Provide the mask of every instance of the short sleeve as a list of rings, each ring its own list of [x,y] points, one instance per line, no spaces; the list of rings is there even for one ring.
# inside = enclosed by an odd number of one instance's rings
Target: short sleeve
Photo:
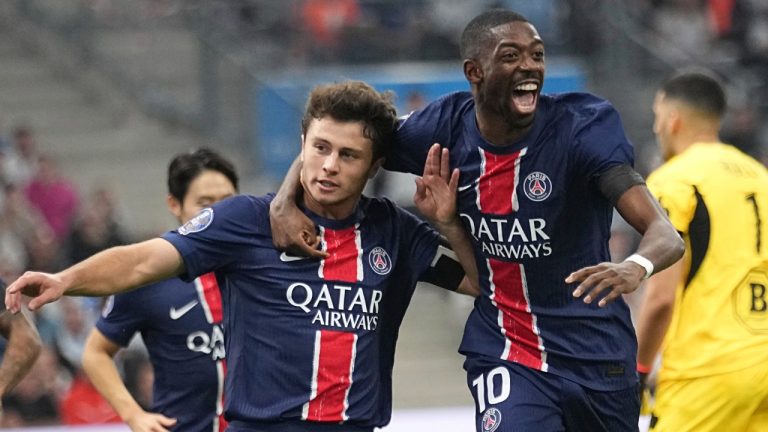
[[[438,99],[422,109],[410,113],[400,118],[393,146],[388,152],[384,167],[387,170],[403,172],[419,175],[422,173],[428,151],[432,144],[437,143],[450,148],[453,144],[452,136],[454,129],[460,126],[462,108],[468,103],[467,99],[471,100],[471,95],[463,93],[452,93]]]
[[[408,263],[413,276],[413,283],[421,279],[424,274],[431,264],[436,254],[440,239],[440,235],[428,224],[407,211],[398,208],[398,225],[400,230],[401,246],[401,256],[405,257]]]
[[[123,347],[127,346],[135,334],[141,331],[145,327],[146,319],[142,307],[141,293],[145,288],[141,288],[127,293],[110,296],[105,304],[102,314],[96,324],[96,328],[109,340]]]
[[[610,168],[619,165],[634,166],[634,150],[626,135],[619,114],[609,102],[595,98],[595,101],[574,107],[576,116],[573,139],[574,143],[574,153],[577,170],[587,179],[592,180]]]
[[[667,213],[670,220],[677,231],[684,234],[688,232],[689,226],[694,214],[696,206],[696,200],[695,191],[692,185],[686,183],[678,180],[667,178],[660,172],[655,172],[650,175],[647,180],[647,184],[650,191],[657,199]]]
[[[268,211],[268,202],[264,199],[245,196],[236,196],[220,202],[209,208],[204,209],[197,215],[178,229],[165,234],[161,237],[170,242],[181,253],[185,266],[185,273],[178,277],[188,282],[201,275],[217,270],[225,270],[237,265],[239,259],[247,255],[243,252],[251,243],[255,236],[264,235],[263,230],[269,230],[269,224],[266,218]]]

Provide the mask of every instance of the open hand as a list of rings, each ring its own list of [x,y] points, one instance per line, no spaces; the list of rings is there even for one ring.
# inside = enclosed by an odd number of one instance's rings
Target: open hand
[[[447,225],[455,222],[457,217],[456,210],[456,193],[460,174],[458,169],[450,170],[449,165],[449,151],[446,147],[441,150],[440,144],[433,144],[428,153],[422,177],[416,179],[417,190],[414,196],[414,202],[421,213],[435,225]]]
[[[643,279],[645,272],[640,266],[632,262],[625,261],[621,263],[604,262],[593,266],[583,268],[572,273],[565,279],[565,283],[579,283],[572,295],[577,298],[585,294],[583,301],[589,304],[606,290],[609,292],[599,301],[598,306],[603,307],[615,300],[623,294],[631,293],[637,289]]]

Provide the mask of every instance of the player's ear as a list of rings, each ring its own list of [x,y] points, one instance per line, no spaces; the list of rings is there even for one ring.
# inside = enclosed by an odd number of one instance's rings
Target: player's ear
[[[463,65],[464,74],[467,80],[472,84],[477,84],[481,82],[483,78],[483,72],[482,67],[476,60],[472,59],[465,59]]]
[[[368,175],[368,179],[372,179],[383,165],[385,161],[385,157],[382,157],[372,163],[371,167],[369,170]]]
[[[166,203],[170,212],[177,218],[181,218],[182,206],[180,201],[171,195],[169,194],[166,198]]]

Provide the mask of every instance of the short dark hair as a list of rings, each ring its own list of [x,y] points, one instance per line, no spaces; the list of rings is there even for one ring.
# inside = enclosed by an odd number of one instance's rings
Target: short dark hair
[[[208,148],[201,148],[194,151],[176,155],[169,164],[167,181],[168,185],[169,194],[182,203],[192,181],[200,175],[204,170],[216,171],[228,178],[236,190],[238,190],[238,176],[233,164],[215,151]]]
[[[723,88],[719,81],[710,74],[702,72],[684,72],[676,75],[670,79],[662,86],[661,90],[667,98],[679,100],[697,110],[701,112],[717,118],[722,118],[726,110],[727,103],[725,93]]]
[[[345,81],[340,83],[317,86],[311,91],[301,123],[302,133],[305,135],[312,120],[330,117],[340,122],[363,122],[363,135],[373,142],[373,162],[382,157],[386,154],[386,145],[393,140],[397,121],[396,110],[393,104],[391,92],[379,92],[371,86],[361,81]]]
[[[480,54],[480,51],[492,41],[492,34],[490,30],[500,25],[512,22],[529,22],[523,15],[509,10],[501,9],[491,9],[477,16],[468,23],[462,33],[460,43],[460,54],[463,59],[477,58]]]

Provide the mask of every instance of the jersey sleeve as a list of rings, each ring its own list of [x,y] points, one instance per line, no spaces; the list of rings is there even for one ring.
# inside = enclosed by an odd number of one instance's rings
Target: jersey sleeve
[[[401,255],[406,261],[413,277],[411,282],[414,283],[422,279],[428,270],[438,251],[438,247],[440,243],[440,235],[428,224],[407,211],[398,208],[398,224],[400,231],[401,245],[400,243]]]
[[[388,151],[384,167],[385,169],[419,175],[423,173],[423,168],[429,148],[435,143],[448,147],[452,145],[451,134],[456,122],[461,120],[458,114],[458,101],[460,93],[447,95],[431,103],[422,109],[410,113],[400,118],[393,147]]]
[[[696,198],[693,186],[677,179],[671,178],[658,171],[653,173],[648,177],[647,182],[648,187],[651,192],[657,199],[668,215],[670,220],[677,231],[684,234],[688,232],[689,226],[694,214],[696,206]]]
[[[240,252],[247,248],[255,236],[264,235],[263,231],[269,228],[269,224],[259,224],[268,210],[268,204],[259,199],[245,196],[236,196],[220,202],[209,208],[203,209],[199,214],[176,230],[166,233],[162,237],[176,247],[183,259],[186,272],[178,277],[188,282],[201,275],[217,270],[225,270],[237,265],[238,261],[247,255]]]
[[[143,288],[126,293],[110,296],[105,304],[102,314],[96,324],[96,328],[108,339],[118,345],[124,347],[128,345],[135,334],[141,331],[145,325],[145,317],[143,313],[141,294]]]
[[[575,107],[576,115],[573,138],[574,144],[574,157],[577,169],[585,179],[593,180],[610,168],[619,165],[634,166],[634,150],[626,135],[619,114],[609,102],[596,98],[588,103]]]

